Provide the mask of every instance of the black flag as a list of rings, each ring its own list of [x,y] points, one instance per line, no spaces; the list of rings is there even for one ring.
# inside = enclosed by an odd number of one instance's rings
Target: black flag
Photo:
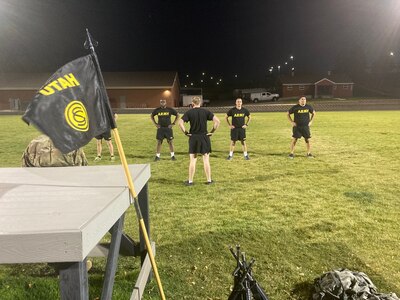
[[[108,111],[110,110],[107,96],[101,88],[99,76],[96,70],[93,56],[89,55],[79,58],[63,66],[52,75],[37,93],[32,101],[29,105],[23,117],[24,121],[35,126],[42,132],[50,137],[54,144],[61,152],[66,153],[77,149],[85,145],[95,136],[103,133],[111,128]]]

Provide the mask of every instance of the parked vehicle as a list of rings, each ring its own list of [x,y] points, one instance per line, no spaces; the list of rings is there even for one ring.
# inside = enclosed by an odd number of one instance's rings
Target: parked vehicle
[[[201,106],[209,106],[210,102],[211,101],[207,99],[203,99],[202,90],[201,88],[181,88],[181,92],[180,90],[181,95],[180,106],[183,106],[192,107],[192,98],[196,96],[200,98],[201,100]]]
[[[210,105],[210,100],[208,99],[203,99],[202,95],[183,95],[182,97],[182,101],[181,105],[184,106],[192,107],[192,98],[196,96],[200,98],[201,100],[201,106],[205,107]]]
[[[250,100],[255,103],[259,102],[260,101],[278,101],[279,97],[279,94],[273,94],[269,92],[258,92],[254,93],[251,93],[250,96]]]
[[[193,97],[198,96],[196,97],[200,97],[201,101],[201,103],[203,103],[203,99],[201,94],[197,94],[199,95],[182,95],[182,106],[187,106],[191,107],[192,105],[192,101]]]
[[[202,101],[202,105],[201,106],[205,107],[209,106],[211,101],[208,99],[203,99]]]

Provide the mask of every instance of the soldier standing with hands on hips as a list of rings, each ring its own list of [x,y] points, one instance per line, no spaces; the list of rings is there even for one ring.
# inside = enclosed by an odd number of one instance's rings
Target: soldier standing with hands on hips
[[[157,128],[157,132],[156,137],[157,141],[155,161],[159,161],[161,153],[161,147],[164,139],[166,139],[168,143],[170,151],[171,156],[171,160],[176,161],[174,150],[173,139],[173,132],[172,127],[178,119],[179,115],[177,111],[173,108],[167,107],[165,99],[160,99],[160,107],[154,109],[151,115],[151,119]],[[171,123],[171,116],[175,116],[175,118]],[[157,121],[155,120],[155,116],[157,116]]]
[[[190,159],[188,180],[184,184],[188,186],[193,186],[193,177],[194,177],[198,153],[203,156],[203,161],[204,169],[208,185],[213,183],[211,176],[211,168],[209,158],[211,151],[211,142],[210,137],[220,125],[220,121],[213,113],[206,109],[200,107],[201,103],[200,97],[196,96],[192,98],[192,108],[185,113],[179,121],[179,127],[185,135],[189,137],[189,155]],[[213,127],[209,133],[207,129],[207,121],[213,121]],[[184,122],[190,122],[190,130],[188,131],[185,129]]]
[[[307,158],[315,158],[311,153],[311,145],[310,140],[311,136],[310,127],[312,123],[316,113],[312,106],[306,104],[306,97],[301,97],[298,104],[290,108],[290,109],[287,113],[288,120],[290,121],[293,127],[292,130],[293,131],[292,140],[290,147],[290,151],[289,158],[292,159],[294,158],[294,150],[298,139],[304,137],[306,143],[307,151]],[[292,113],[294,116],[294,121],[291,117]]]

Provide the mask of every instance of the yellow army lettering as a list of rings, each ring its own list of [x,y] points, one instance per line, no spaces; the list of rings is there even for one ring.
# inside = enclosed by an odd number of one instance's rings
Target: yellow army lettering
[[[46,96],[51,95],[55,93],[55,90],[59,91],[76,86],[79,86],[80,84],[72,73],[68,74],[67,74],[62,77],[58,78],[58,79],[53,81],[40,90],[39,93]]]
[[[309,113],[309,109],[305,109],[301,110],[296,111],[299,113]]]
[[[156,115],[159,116],[168,116],[169,114],[169,112],[160,112]]]
[[[244,117],[244,113],[236,113],[235,112],[234,117]]]

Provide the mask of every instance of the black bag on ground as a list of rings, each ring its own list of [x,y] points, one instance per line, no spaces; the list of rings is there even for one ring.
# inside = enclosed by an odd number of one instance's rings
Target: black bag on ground
[[[341,269],[339,270],[335,270],[325,273],[320,277],[315,279],[314,282],[312,299],[315,300],[400,300],[395,293],[386,294],[378,293],[376,287],[365,273],[361,272],[355,272],[345,269]]]

